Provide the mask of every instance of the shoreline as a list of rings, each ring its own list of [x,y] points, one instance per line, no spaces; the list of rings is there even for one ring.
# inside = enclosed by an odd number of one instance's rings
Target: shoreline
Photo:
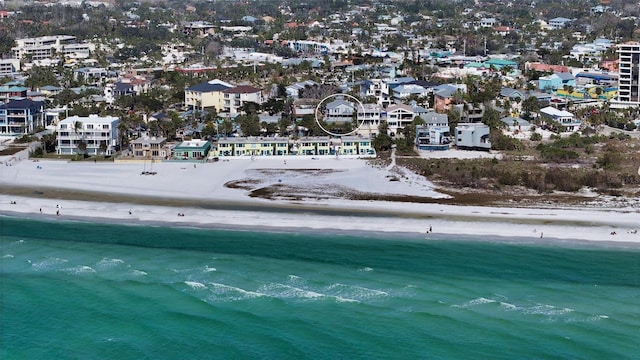
[[[27,160],[4,168],[0,175],[0,214],[37,218],[41,214],[57,219],[56,211],[60,211],[59,218],[112,223],[132,223],[171,226],[212,227],[230,229],[256,229],[272,231],[376,234],[406,234],[417,239],[426,239],[428,228],[433,227],[432,234],[440,239],[478,238],[505,239],[509,241],[559,243],[570,240],[589,243],[640,245],[640,208],[533,207],[498,207],[373,200],[353,200],[338,195],[343,192],[356,191],[371,194],[399,194],[436,199],[442,196],[432,184],[421,177],[404,169],[375,167],[360,159],[289,160],[284,165],[280,160],[262,159],[254,161],[247,159],[189,167],[179,163],[162,163],[157,165],[158,175],[150,177],[140,176],[139,165],[50,162],[40,160],[36,166]],[[275,186],[285,190],[294,189],[304,196],[294,199],[268,199],[251,197],[251,190]],[[231,182],[240,182],[250,187],[228,187]]]
[[[276,233],[321,236],[331,235],[348,237],[350,236],[376,239],[381,240],[397,240],[428,244],[432,242],[452,241],[473,243],[482,242],[529,246],[562,247],[587,250],[592,249],[601,250],[605,249],[618,250],[640,250],[640,242],[628,241],[598,240],[588,240],[573,238],[563,238],[528,236],[483,235],[439,233],[423,234],[413,232],[391,231],[380,231],[356,229],[337,229],[315,228],[301,226],[297,227],[265,226],[258,229],[249,225],[227,224],[210,222],[206,224],[194,222],[185,222],[179,223],[163,221],[141,221],[134,219],[119,219],[99,217],[79,216],[75,215],[71,216],[58,217],[54,215],[44,215],[29,213],[1,212],[0,219],[7,218],[49,222],[54,222],[58,221],[68,223],[76,222],[93,224],[123,226],[134,226],[167,227],[175,229],[186,229],[260,233]]]
[[[446,211],[440,212],[435,209],[428,213],[415,211],[409,217],[389,209],[378,213],[371,209],[365,210],[340,207],[314,207],[311,203],[301,207],[289,203],[286,208],[276,207],[277,211],[265,211],[263,206],[253,207],[249,204],[244,204],[244,210],[212,209],[198,207],[152,206],[134,203],[115,203],[23,197],[14,198],[17,204],[12,204],[10,210],[3,207],[0,216],[49,221],[75,221],[122,225],[132,225],[244,231],[326,234],[403,238],[414,240],[429,240],[492,241],[522,244],[560,245],[564,244],[593,245],[609,247],[640,248],[640,235],[621,231],[630,222],[620,221],[615,228],[607,221],[571,220],[556,216],[566,210],[534,214],[532,212],[547,209],[485,208],[481,210],[494,210],[493,216],[477,214],[476,208],[468,209],[458,206],[448,206]],[[0,202],[8,203],[6,194],[0,194]],[[618,229],[616,236],[610,235],[611,228]],[[505,218],[509,209],[515,217]],[[527,214],[518,214],[518,210],[526,210]],[[432,225],[432,233],[425,232]],[[55,214],[59,205],[60,215]]]

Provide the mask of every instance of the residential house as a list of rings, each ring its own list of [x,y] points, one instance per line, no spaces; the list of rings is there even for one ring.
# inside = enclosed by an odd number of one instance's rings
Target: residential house
[[[132,151],[134,157],[138,158],[153,159],[163,159],[167,158],[170,152],[166,147],[167,139],[163,137],[140,137],[130,142]]]
[[[551,106],[547,106],[539,110],[542,116],[554,121],[562,126],[564,131],[573,132],[579,130],[581,124],[581,120],[575,117],[575,115],[570,112],[562,110],[558,110],[557,108]]]
[[[434,88],[434,108],[437,112],[442,113],[446,112],[451,109],[455,99],[454,98],[457,92],[466,93],[466,85],[462,84],[458,84],[454,85],[450,84],[444,84],[438,86]]]
[[[40,101],[35,101],[28,99],[14,99],[0,105],[0,134],[5,135],[17,136],[34,131],[37,126],[43,126],[43,116],[45,108],[45,103]]]
[[[410,105],[402,104],[396,104],[389,106],[386,110],[386,117],[388,128],[389,135],[394,136],[398,134],[405,126],[410,125],[416,116],[416,112],[414,110]]]
[[[286,90],[287,96],[294,99],[298,99],[300,90],[301,90],[308,86],[315,86],[319,84],[311,80],[306,81],[295,83],[290,85],[285,88]]]
[[[309,99],[298,99],[293,101],[293,109],[292,113],[296,120],[300,120],[306,115],[315,116],[315,111],[317,104],[317,100]]]
[[[459,123],[455,128],[455,133],[454,140],[457,148],[463,150],[479,150],[488,151],[491,149],[490,134],[490,127],[481,123]]]
[[[566,85],[567,86],[575,87],[575,80],[574,76],[570,73],[555,73],[551,75],[545,76],[539,78],[538,88],[543,91],[547,92],[556,91],[559,89],[563,89]]]
[[[480,27],[485,28],[492,28],[497,25],[495,24],[497,23],[496,19],[491,17],[492,18],[484,18],[480,19],[479,24]]]
[[[186,35],[205,36],[209,35],[214,33],[214,25],[210,23],[202,21],[195,21],[191,22],[183,21],[181,23],[183,33]]]
[[[52,97],[58,95],[64,88],[56,86],[48,85],[44,86],[43,86],[38,89],[43,96]]]
[[[511,116],[500,119],[505,125],[510,132],[527,132],[531,130],[531,124],[527,121],[519,117],[512,117]]]
[[[68,108],[66,104],[65,106],[61,107],[51,108],[47,108],[45,111],[43,121],[44,119],[44,126],[46,127],[53,126],[57,125],[61,117],[66,117],[62,115],[68,115]]]
[[[382,108],[377,104],[363,104],[363,106],[358,108],[357,117],[358,121],[361,125],[358,132],[366,136],[373,137],[378,133],[378,128],[380,124],[382,112]]]
[[[519,101],[515,99],[517,99],[524,100],[525,96],[525,92],[522,90],[515,89],[511,88],[503,87],[499,93],[499,97],[503,99],[507,99],[511,101]]]
[[[425,97],[429,94],[429,90],[420,85],[414,84],[402,84],[392,88],[392,96],[394,100],[394,103],[401,103],[411,96],[420,97]]]
[[[26,98],[28,89],[24,86],[10,85],[2,85],[0,88],[0,102],[8,102],[9,100]]]
[[[450,130],[448,125],[446,126],[423,125],[416,127],[416,137],[415,142],[417,150],[426,151],[435,151],[448,150],[451,141],[450,136]]]
[[[260,105],[263,103],[263,99],[261,90],[251,86],[245,85],[235,87],[226,89],[222,91],[223,95],[223,109],[219,112],[230,113],[241,113],[245,103],[251,102]]]
[[[120,121],[119,117],[91,115],[87,117],[73,116],[59,121],[56,126],[57,148],[57,153],[61,155],[70,155],[82,153],[78,146],[82,141],[86,146],[85,154],[94,155],[103,154],[108,155],[113,154],[119,150],[119,145],[118,126]]]
[[[234,86],[220,80],[212,80],[207,82],[191,86],[185,89],[185,106],[192,110],[200,110],[208,108],[214,108],[220,113],[224,107],[224,91],[234,87]]]
[[[92,84],[99,84],[106,80],[110,75],[116,75],[110,73],[110,71],[105,68],[91,67],[81,67],[73,71],[73,76],[75,81],[82,79],[85,83]]]
[[[557,18],[550,19],[548,22],[548,27],[553,30],[562,29],[566,28],[572,21],[571,19],[560,17],[555,17]]]
[[[562,73],[569,73],[570,71],[569,67],[562,65],[553,65],[535,62],[525,62],[525,69],[528,70],[543,72]]]
[[[435,111],[431,111],[426,113],[420,114],[420,118],[424,120],[424,126],[429,127],[427,128],[434,127],[440,127],[447,128],[449,127],[448,116],[447,114],[443,114],[434,112]]]
[[[201,160],[206,158],[210,149],[211,149],[212,145],[209,141],[203,140],[188,140],[182,142],[174,147],[173,152],[173,158],[177,160]]]
[[[356,113],[356,108],[355,104],[342,98],[337,98],[337,99],[326,104],[326,112],[324,117],[324,121],[329,124],[336,123],[349,123],[353,122],[354,116],[355,111]]]

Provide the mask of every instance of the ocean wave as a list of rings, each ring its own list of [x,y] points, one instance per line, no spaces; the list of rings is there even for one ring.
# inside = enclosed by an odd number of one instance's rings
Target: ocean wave
[[[203,272],[213,272],[218,270],[215,268],[209,267],[208,265],[204,268]]]
[[[267,295],[261,292],[257,292],[245,290],[244,289],[220,283],[212,282],[208,283],[210,291],[214,294],[208,298],[217,301],[224,300],[233,301],[242,300],[260,297],[267,296]]]
[[[485,304],[496,303],[496,300],[486,298],[482,297],[479,297],[466,302],[460,305],[451,305],[452,307],[459,308],[466,308]]]
[[[36,271],[44,271],[53,269],[65,264],[68,263],[68,260],[60,258],[47,258],[47,259],[40,261],[31,263],[32,268]]]
[[[146,276],[147,274],[147,272],[140,270],[133,269],[132,271],[131,269],[129,273],[135,276]]]
[[[375,270],[372,268],[368,267],[365,267],[358,269],[358,271],[363,272],[369,272]]]
[[[14,258],[14,255],[10,254],[6,254],[4,255],[0,258],[5,259]]]
[[[185,281],[184,283],[194,290],[198,290],[207,289],[206,285],[203,284],[199,282],[193,281]]]
[[[62,270],[64,271],[71,274],[77,275],[91,273],[96,273],[96,270],[89,266],[83,265],[78,265],[73,267],[64,269]]]
[[[318,299],[327,296],[317,292],[296,287],[288,285],[277,283],[273,283],[271,284],[262,286],[259,291],[268,295],[275,298],[284,299]]]
[[[114,267],[119,265],[124,264],[124,261],[120,259],[114,258],[104,258],[98,262],[97,265],[100,268],[107,268]]]
[[[341,284],[342,283],[337,283],[326,287],[322,291],[332,296],[352,299],[363,300],[368,300],[374,298],[387,297],[388,293],[384,291],[353,285]]]

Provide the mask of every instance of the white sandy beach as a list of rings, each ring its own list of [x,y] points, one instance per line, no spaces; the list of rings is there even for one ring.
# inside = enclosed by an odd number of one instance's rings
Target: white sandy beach
[[[242,227],[276,231],[297,228],[333,231],[364,231],[404,233],[431,239],[485,236],[522,241],[540,241],[541,235],[545,241],[583,240],[609,242],[640,243],[640,233],[633,231],[640,228],[640,207],[542,208],[521,208],[461,206],[421,203],[349,200],[338,196],[343,190],[371,194],[388,194],[435,198],[445,198],[427,180],[404,169],[374,168],[362,159],[294,157],[275,158],[235,159],[204,164],[180,163],[133,164],[22,160],[3,165],[0,174],[0,186],[31,188],[44,192],[52,188],[84,191],[111,194],[118,199],[113,202],[95,202],[46,197],[36,192],[22,196],[0,193],[0,211],[6,215],[41,216],[54,219],[91,218],[104,221],[141,223],[154,222],[192,226],[211,226]],[[308,195],[294,199],[286,198],[263,199],[249,196],[249,187],[254,189],[272,185],[285,189],[308,190]],[[133,199],[141,196],[180,201],[180,207],[141,204]],[[228,188],[226,182],[248,180],[242,187]],[[189,200],[199,204],[203,201],[213,206],[189,205]],[[156,175],[141,175],[143,170],[156,172]],[[128,196],[132,197],[132,202],[122,201]],[[426,233],[430,226],[433,233]]]

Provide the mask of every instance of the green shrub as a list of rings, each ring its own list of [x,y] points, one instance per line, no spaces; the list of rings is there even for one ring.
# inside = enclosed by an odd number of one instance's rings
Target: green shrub
[[[539,133],[535,132],[531,134],[530,139],[532,141],[541,141],[542,139],[542,135]]]

